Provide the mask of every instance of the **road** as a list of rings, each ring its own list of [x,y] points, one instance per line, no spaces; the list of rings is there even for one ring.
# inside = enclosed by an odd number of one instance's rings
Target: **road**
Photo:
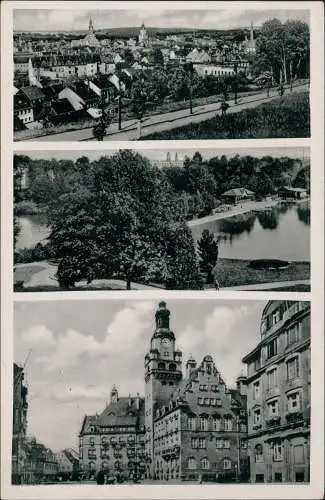
[[[230,287],[223,287],[219,290],[226,291],[230,290],[245,291],[255,291],[276,290],[280,290],[284,288],[293,288],[296,286],[302,285],[306,286],[310,286],[310,280],[294,280],[290,281],[285,281],[262,283],[255,284]]]
[[[160,132],[187,125],[191,123],[199,123],[215,116],[220,115],[220,103],[212,103],[193,108],[193,114],[191,115],[188,109],[150,116],[144,119],[142,127],[142,137],[155,132]],[[229,107],[227,113],[233,113],[241,111],[245,109],[257,107],[259,105],[273,100],[279,97],[278,92],[273,89],[268,98],[265,90],[257,93],[252,96],[240,97],[236,105],[233,101],[228,101]],[[134,119],[122,121],[122,130],[118,132],[118,123],[113,123],[109,129],[109,134],[103,139],[106,141],[116,141],[137,140],[137,121]],[[93,141],[92,128],[83,129],[29,139],[29,141],[43,141],[47,142],[54,141]],[[307,82],[293,87],[292,92],[299,92],[306,91],[310,88]],[[285,93],[289,93],[288,89]]]

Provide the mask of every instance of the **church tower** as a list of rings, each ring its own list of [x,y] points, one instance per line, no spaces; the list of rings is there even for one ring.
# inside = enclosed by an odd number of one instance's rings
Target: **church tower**
[[[94,33],[93,22],[92,24],[92,20],[90,17],[89,24],[89,34],[93,34]]]
[[[171,331],[169,323],[170,312],[167,308],[165,302],[160,302],[155,315],[156,328],[150,342],[150,348],[145,357],[145,418],[146,440],[146,451],[151,459],[151,476],[153,471],[154,456],[153,437],[153,422],[156,410],[159,406],[168,405],[171,397],[182,378],[182,353],[175,348],[175,334]]]

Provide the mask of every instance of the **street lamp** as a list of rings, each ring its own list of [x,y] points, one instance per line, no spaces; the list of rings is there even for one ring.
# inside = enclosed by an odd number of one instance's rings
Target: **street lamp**
[[[238,64],[237,60],[234,64],[235,78],[235,89],[234,104],[237,104],[238,85],[237,77],[238,71]]]
[[[191,62],[185,64],[185,69],[188,75],[188,86],[189,94],[190,110],[190,114],[193,114],[192,92],[192,83],[193,67],[193,63]]]
[[[236,469],[237,481],[239,481],[240,473],[240,438],[239,434],[240,428],[240,421],[239,416],[237,416],[236,421],[236,428],[237,446],[237,464]]]

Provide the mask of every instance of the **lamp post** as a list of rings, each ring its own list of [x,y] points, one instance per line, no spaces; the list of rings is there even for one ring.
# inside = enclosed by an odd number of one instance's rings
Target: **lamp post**
[[[237,60],[234,64],[235,78],[235,89],[234,104],[237,104],[238,85],[237,77],[238,71],[238,64]]]
[[[193,67],[193,63],[190,62],[185,64],[185,68],[188,75],[188,85],[189,95],[190,111],[191,116],[193,113],[192,93],[192,81]]]
[[[236,469],[237,473],[237,482],[239,482],[240,474],[240,438],[239,434],[240,428],[240,421],[239,416],[237,416],[236,423],[236,428],[237,446],[237,465]]]

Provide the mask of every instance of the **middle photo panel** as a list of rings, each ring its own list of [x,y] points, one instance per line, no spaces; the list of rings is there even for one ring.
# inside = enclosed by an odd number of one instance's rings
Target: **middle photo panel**
[[[143,290],[147,289],[194,290],[310,291],[310,152],[308,147],[274,148],[211,148],[165,149],[90,151],[19,151],[14,156],[14,288],[16,292],[84,290]]]

